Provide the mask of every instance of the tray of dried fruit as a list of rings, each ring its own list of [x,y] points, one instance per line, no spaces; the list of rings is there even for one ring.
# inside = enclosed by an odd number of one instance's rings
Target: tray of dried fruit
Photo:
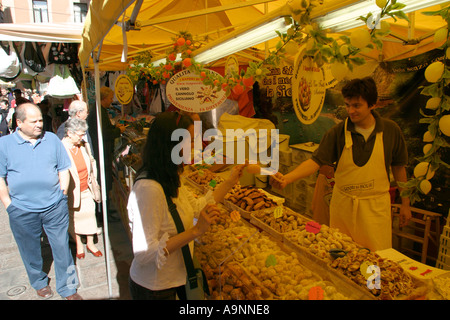
[[[209,272],[208,284],[210,291],[210,299],[217,300],[272,300],[273,296],[269,289],[264,287],[258,279],[252,275],[238,262],[230,262],[216,268],[213,272]]]
[[[244,259],[238,263],[250,274],[254,276],[260,283],[272,293],[273,299],[280,300],[306,300],[310,299],[341,300],[359,298],[363,295],[352,287],[339,285],[322,276],[315,271],[315,265],[308,265],[308,261],[302,261],[296,252],[291,251],[281,243],[273,239],[272,236],[264,232],[260,232],[257,236],[253,237],[242,249]]]
[[[287,207],[281,206],[274,207],[268,208],[256,211],[251,213],[250,223],[265,231],[270,234],[273,238],[279,241],[283,240],[283,234],[291,231],[295,230],[306,223],[309,219],[303,216]]]
[[[213,184],[214,186],[223,181],[223,179],[207,169],[198,169],[200,170],[195,170],[191,172],[184,176],[184,181],[190,185],[200,190],[205,193],[209,190],[208,185]]]
[[[391,260],[385,259],[356,243],[348,236],[333,228],[311,221],[295,230],[283,235],[283,243],[288,247],[296,251],[300,257],[310,261],[317,266],[316,270],[328,273],[337,281],[358,286],[371,295],[372,299],[389,299],[394,300],[422,298],[427,290],[424,284],[411,278],[398,264]],[[380,266],[367,274],[363,274],[363,270],[372,265]],[[375,274],[378,269],[380,274],[379,285],[375,285],[377,278]],[[369,284],[368,277],[372,277]]]
[[[426,299],[428,294],[429,288],[425,283],[412,277],[397,263],[389,259],[380,257],[377,253],[371,252],[367,249],[357,249],[349,252],[343,257],[336,258],[328,264],[330,269],[345,277],[372,294],[376,299],[385,300],[403,300]],[[375,270],[367,275],[367,266],[371,266]],[[372,282],[370,286],[369,285],[367,276],[371,277]],[[366,276],[361,272],[366,268]]]
[[[273,208],[278,206],[278,199],[274,197],[269,196],[266,192],[251,185],[249,186],[242,186],[238,183],[228,192],[224,199],[224,204],[231,210],[235,210],[239,212],[244,219],[250,220],[252,212],[257,211],[264,208]]]

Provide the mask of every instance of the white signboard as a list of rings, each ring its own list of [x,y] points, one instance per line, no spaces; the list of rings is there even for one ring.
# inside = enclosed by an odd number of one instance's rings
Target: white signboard
[[[173,105],[181,110],[196,113],[200,113],[210,111],[221,105],[226,99],[226,92],[221,89],[214,88],[208,85],[204,85],[200,76],[197,74],[188,70],[184,70],[177,73],[168,81],[166,89],[166,96]],[[207,72],[219,75],[219,74],[211,70],[207,70]]]
[[[292,81],[292,99],[294,108],[297,116],[300,121],[305,124],[311,124],[315,122],[319,116],[321,112],[325,98],[327,83],[324,68],[318,67],[311,57],[306,56],[300,53],[295,62],[294,71]]]

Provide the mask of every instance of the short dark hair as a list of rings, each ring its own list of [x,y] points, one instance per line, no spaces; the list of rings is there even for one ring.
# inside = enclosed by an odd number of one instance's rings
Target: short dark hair
[[[178,194],[178,189],[181,185],[180,178],[180,174],[183,170],[182,166],[174,163],[171,158],[172,150],[179,142],[171,140],[172,133],[178,128],[187,129],[194,123],[191,117],[177,112],[169,112],[165,111],[156,115],[152,122],[147,136],[147,140],[142,153],[142,166],[137,176],[142,172],[146,172],[146,178],[154,180],[161,184],[166,197],[176,197]]]
[[[369,107],[375,105],[378,99],[378,93],[376,84],[372,77],[366,77],[361,79],[353,79],[345,84],[341,91],[344,98],[349,98],[360,97],[364,99],[368,103]]]

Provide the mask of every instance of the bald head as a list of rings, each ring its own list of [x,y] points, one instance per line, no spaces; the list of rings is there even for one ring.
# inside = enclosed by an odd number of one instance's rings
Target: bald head
[[[41,111],[37,106],[31,103],[25,103],[15,108],[17,109],[15,110],[16,116],[17,126],[19,129],[19,133],[24,139],[29,140],[34,140],[40,137],[42,133],[43,129],[43,119]]]
[[[75,100],[71,102],[71,103],[68,110],[69,116],[72,118],[78,118],[85,121],[88,115],[88,107],[86,103],[86,102],[79,100]]]
[[[41,113],[41,111],[38,106],[37,106],[32,103],[27,103],[24,103],[15,108],[16,119],[22,121],[22,122],[26,120],[28,112],[29,113],[37,112]]]

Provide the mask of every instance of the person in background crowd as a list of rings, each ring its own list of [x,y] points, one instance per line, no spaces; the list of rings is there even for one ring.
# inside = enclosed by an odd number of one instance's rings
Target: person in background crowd
[[[38,106],[41,110],[43,116],[44,126],[44,130],[47,131],[53,132],[52,123],[52,118],[49,114],[49,104],[48,100],[42,100],[41,102],[37,104]]]
[[[15,91],[16,97],[16,99],[14,100],[15,108],[14,106],[13,110],[19,106],[23,104],[31,103],[30,101],[24,98],[20,95],[20,90],[16,89]],[[15,131],[17,126],[16,115],[16,113],[14,112],[12,113],[11,126],[11,131]]]
[[[81,235],[86,236],[86,249],[96,257],[102,257],[101,251],[97,249],[94,243],[94,236],[97,232],[96,209],[94,198],[93,183],[93,179],[97,180],[97,171],[96,162],[91,153],[90,148],[87,143],[84,143],[83,138],[88,128],[86,121],[78,118],[72,117],[65,122],[65,135],[62,141],[72,162],[72,166],[69,170],[71,177],[68,190],[68,198],[70,218],[70,233],[75,235],[77,252],[76,257],[82,260],[85,256]]]
[[[3,136],[7,135],[10,133],[9,126],[10,119],[9,115],[9,111],[14,109],[9,109],[9,103],[7,99],[3,98],[1,98],[0,103],[0,137]]]
[[[29,100],[24,97],[23,98],[22,91],[19,89],[14,89],[13,92],[14,99],[12,100],[10,106],[12,107],[10,108],[15,108],[21,104],[23,103],[30,102]]]
[[[56,133],[59,138],[63,139],[65,135],[65,127],[68,120],[74,118],[83,120],[87,120],[89,113],[88,106],[84,101],[78,100],[73,100],[70,105],[68,111],[69,119],[60,125]],[[88,143],[91,148],[91,153],[93,153],[92,146],[92,140],[88,130],[86,130],[83,140]]]
[[[349,118],[330,129],[324,136],[312,158],[305,161],[292,171],[285,175],[278,173],[270,180],[272,185],[279,188],[283,188],[288,184],[311,175],[323,165],[336,166],[335,179],[330,207],[330,227],[336,228],[352,237],[354,241],[374,251],[392,248],[391,208],[389,172],[391,167],[395,181],[407,182],[405,166],[408,162],[408,155],[404,138],[400,128],[396,123],[388,119],[381,118],[375,110],[378,97],[378,92],[375,82],[371,77],[360,79],[353,79],[342,88],[342,92]],[[402,201],[400,216],[402,226],[406,225],[411,217],[409,198],[405,197]]]
[[[108,200],[107,203],[110,214],[111,221],[118,220],[118,217],[113,214],[113,207],[111,207],[111,201],[110,192],[112,188],[113,177],[112,166],[114,151],[114,143],[116,138],[119,138],[121,133],[124,129],[124,127],[117,127],[111,123],[111,121],[108,115],[108,109],[112,104],[114,96],[114,92],[108,87],[102,87],[100,90],[100,103],[101,105],[100,112],[102,127],[103,148],[104,160],[105,180],[106,189],[105,191],[108,196]],[[98,134],[96,113],[91,111],[87,119],[89,127],[89,132],[92,139],[95,159],[99,159]]]
[[[9,216],[10,226],[16,241],[32,287],[36,290],[38,297],[49,299],[53,294],[48,282],[48,275],[42,270],[43,264],[40,239],[43,229],[47,236],[52,250],[56,279],[56,290],[63,297],[69,300],[82,300],[81,296],[77,293],[78,279],[69,246],[68,235],[69,217],[67,199],[67,191],[70,175],[68,170],[71,166],[71,161],[60,139],[54,133],[42,131],[43,123],[41,110],[33,103],[25,103],[16,108],[17,125],[18,129],[13,133],[0,139],[0,199],[5,207]]]
[[[186,281],[186,271],[181,248],[189,243],[192,255],[193,247],[193,240],[208,230],[210,224],[215,223],[220,212],[215,204],[221,201],[229,190],[236,184],[243,171],[244,165],[238,165],[233,168],[228,178],[216,187],[214,191],[210,191],[203,197],[195,198],[187,188],[181,185],[180,176],[183,169],[183,164],[178,165],[173,162],[171,155],[173,149],[179,142],[170,140],[175,129],[185,129],[189,131],[192,142],[194,138],[194,127],[192,117],[173,112],[164,112],[157,115],[151,125],[143,152],[143,167],[137,175],[138,179],[133,186],[128,201],[128,212],[134,256],[130,270],[130,291],[133,299],[175,299],[178,294],[180,300],[185,299],[184,288]],[[183,223],[185,231],[179,234],[168,208],[167,197],[172,199]],[[198,218],[196,225],[193,225],[194,217]],[[189,141],[186,147],[190,148]]]

